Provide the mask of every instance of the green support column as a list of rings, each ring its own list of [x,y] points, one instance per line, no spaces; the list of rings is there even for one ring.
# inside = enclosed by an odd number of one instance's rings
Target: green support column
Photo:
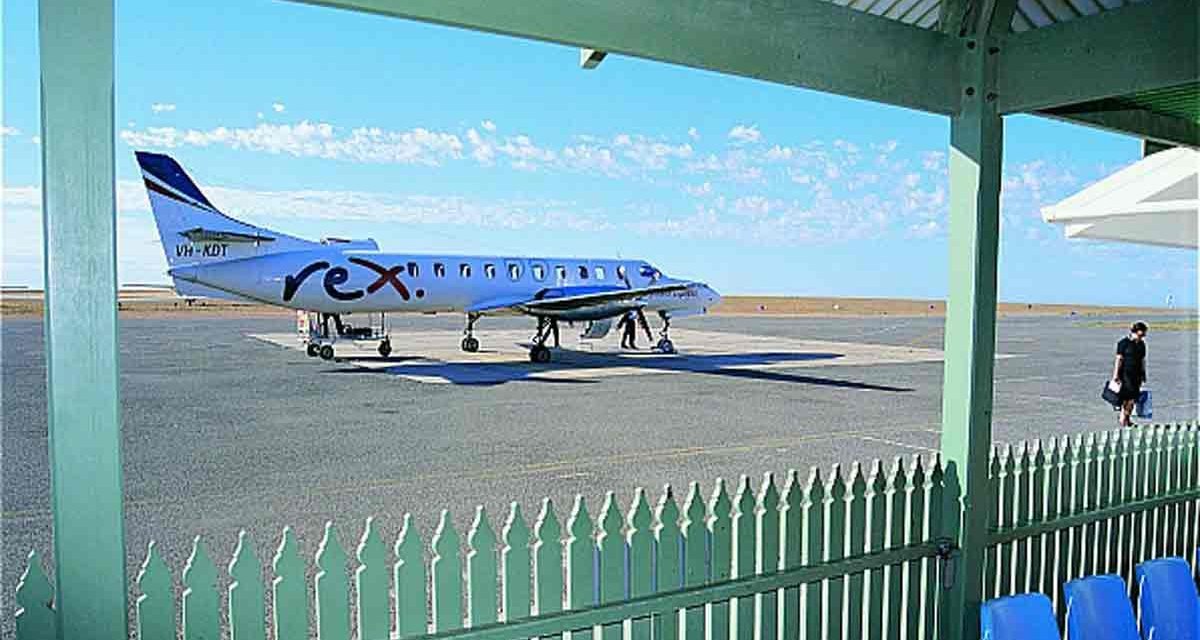
[[[56,604],[60,639],[117,640],[127,638],[126,587],[118,390],[115,235],[113,74],[114,30],[113,0],[39,0],[42,128],[41,133],[46,305],[45,316],[49,439],[56,568]]]
[[[942,609],[943,639],[964,640],[979,638],[979,614],[990,503],[988,457],[991,441],[999,224],[999,202],[1002,156],[1002,121],[996,110],[995,62],[1000,50],[983,39],[962,39],[960,77],[961,111],[952,117],[950,157],[949,285],[945,334],[945,356],[941,450],[947,470],[947,482],[954,490],[946,492],[945,532],[959,547],[952,581],[946,592]]]

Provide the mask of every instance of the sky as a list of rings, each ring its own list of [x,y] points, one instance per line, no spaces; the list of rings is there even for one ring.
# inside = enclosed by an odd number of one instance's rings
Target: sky
[[[245,221],[305,237],[373,237],[385,251],[640,258],[649,260],[670,275],[704,280],[723,293],[943,298],[947,285],[947,118],[774,84],[612,55],[593,71],[580,70],[574,48],[284,2],[237,0],[179,3],[117,1],[116,126],[119,279],[123,283],[167,282],[165,263],[132,153],[139,148],[173,155],[220,210]],[[1008,301],[1162,305],[1171,294],[1179,306],[1196,307],[1197,252],[1064,239],[1060,228],[1042,222],[1039,211],[1140,158],[1140,142],[1133,138],[1027,116],[1006,117],[1000,296]],[[42,285],[38,80],[35,0],[3,0],[3,201],[0,281],[7,285]]]

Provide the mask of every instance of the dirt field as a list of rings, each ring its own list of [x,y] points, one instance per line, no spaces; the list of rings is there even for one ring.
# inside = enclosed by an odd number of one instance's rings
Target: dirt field
[[[924,300],[869,298],[801,297],[750,296],[727,296],[712,313],[719,315],[790,315],[835,317],[840,316],[943,316],[945,312],[945,302],[941,300]],[[999,308],[1000,315],[1107,315],[1179,313],[1179,310],[1130,307],[1060,304],[1001,302]]]
[[[820,317],[920,316],[939,317],[945,313],[945,301],[873,298],[797,297],[770,296],[726,296],[718,306],[710,311],[713,315],[756,316],[775,316],[786,315]],[[191,301],[176,297],[169,288],[146,288],[121,291],[119,298],[121,315],[132,317],[151,317],[175,315],[270,316],[286,316],[294,313],[289,310],[265,305],[216,300],[198,299]],[[1001,302],[999,310],[1001,316],[1028,315],[1154,315],[1181,311],[1157,308]],[[40,315],[42,311],[41,291],[31,290],[7,290],[0,293],[0,317],[24,317]]]

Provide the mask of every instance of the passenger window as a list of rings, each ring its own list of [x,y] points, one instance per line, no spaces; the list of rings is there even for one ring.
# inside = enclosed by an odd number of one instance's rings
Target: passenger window
[[[560,265],[556,267],[556,277],[560,282],[566,280],[567,275],[567,271],[565,266]]]
[[[486,278],[491,279],[495,278],[496,274],[496,268],[494,264],[489,263],[484,265],[484,274]]]
[[[534,279],[538,281],[543,281],[545,277],[545,268],[543,265],[534,263],[536,264],[531,265],[531,273]]]
[[[580,280],[588,278],[588,269],[586,265],[579,265],[579,276]]]
[[[513,262],[509,262],[507,265],[509,278],[514,281],[520,280],[521,275],[521,267],[519,263]]]
[[[593,271],[594,275],[597,280],[604,280],[606,276],[605,268],[602,266],[596,266]]]
[[[406,266],[409,275],[414,278],[419,277],[419,270],[418,266],[416,262],[409,262]]]
[[[441,263],[434,263],[433,270],[435,277],[441,278],[445,277],[446,273],[445,265]]]
[[[461,263],[459,271],[460,277],[465,278],[469,278],[471,275],[471,266],[466,263]]]

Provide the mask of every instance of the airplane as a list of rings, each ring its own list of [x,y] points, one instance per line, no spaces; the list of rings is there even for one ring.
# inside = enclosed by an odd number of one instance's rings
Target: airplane
[[[656,313],[663,323],[656,349],[664,353],[676,353],[669,335],[671,319],[705,313],[721,299],[719,293],[702,282],[671,278],[644,260],[383,253],[373,239],[352,240],[336,238],[313,241],[249,224],[225,215],[208,199],[174,159],[164,154],[136,151],[137,157],[172,279],[179,295],[253,301],[315,314],[317,328],[307,338],[307,354],[330,360],[338,339],[378,340],[378,353],[385,358],[392,352],[383,313],[464,313],[467,321],[460,349],[475,353],[481,346],[474,329],[481,316],[518,313],[534,317],[540,321],[528,355],[533,363],[548,363],[553,355],[546,344],[558,321],[590,323],[590,337],[603,337],[613,319],[633,312],[646,327],[644,312]],[[381,331],[348,325],[341,317],[352,313],[381,314]],[[328,328],[331,318],[337,330]]]

